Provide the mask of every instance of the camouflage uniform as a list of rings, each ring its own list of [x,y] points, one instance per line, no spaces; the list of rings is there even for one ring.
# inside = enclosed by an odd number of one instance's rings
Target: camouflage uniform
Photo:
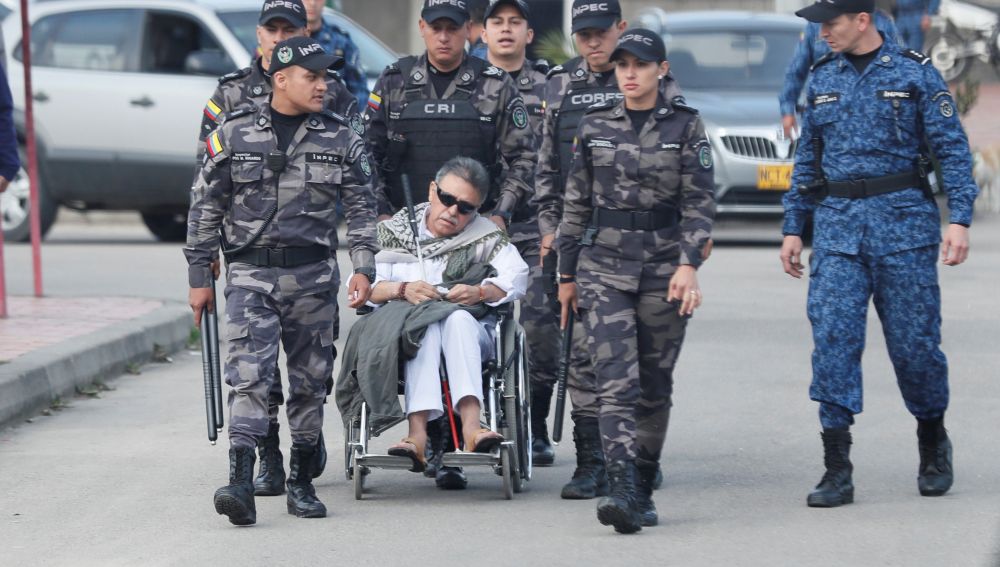
[[[868,299],[874,298],[904,401],[914,417],[925,420],[941,417],[948,405],[947,364],[940,347],[940,301],[936,267],[936,248],[941,239],[940,218],[935,200],[926,196],[915,179],[898,190],[867,197],[818,196],[802,191],[790,191],[784,198],[785,214],[784,235],[801,235],[808,214],[814,213],[814,252],[810,260],[808,311],[814,335],[812,398],[821,404],[821,421],[825,429],[847,428],[862,409],[861,355],[864,347]],[[926,56],[886,41],[861,76],[842,54],[828,54],[816,64],[808,91],[809,106],[803,118],[802,138],[796,153],[793,187],[800,187],[824,177],[832,182],[877,178],[894,174],[913,174],[926,143],[940,162],[942,183],[947,193],[951,224],[970,225],[977,188],[971,176],[972,162],[967,139],[947,86]],[[816,160],[821,160],[822,172],[816,169]]]
[[[555,382],[558,367],[559,331],[558,316],[546,298],[546,283],[540,266],[539,251],[540,240],[536,209],[529,200],[524,200],[515,210],[509,230],[511,240],[531,270],[528,288],[520,303],[520,322],[525,331],[530,355],[531,382],[533,387],[538,386],[551,388]],[[544,113],[543,94],[548,66],[544,61],[527,61],[515,82],[528,112],[530,128],[536,135],[536,145],[539,141]]]
[[[197,155],[199,164],[203,159],[205,148],[204,140],[230,112],[242,108],[267,106],[272,90],[270,75],[263,71],[261,58],[257,58],[250,66],[219,78],[219,85],[207,103],[203,113],[202,125],[200,130]],[[348,118],[352,129],[360,136],[364,136],[364,126],[358,111],[358,104],[355,97],[345,86],[337,72],[330,70],[328,74],[326,98],[326,107],[341,116]],[[279,375],[269,396],[269,410],[271,421],[276,423],[280,406],[284,401],[281,382]],[[339,337],[339,306],[334,302],[334,341]],[[338,246],[336,228],[331,235],[331,254],[335,258]],[[339,272],[335,272],[331,284],[331,289],[335,295],[340,285]]]
[[[211,286],[210,261],[217,251],[219,227],[231,250],[250,240],[262,227],[269,212],[274,215],[254,243],[255,247],[290,250],[307,247],[329,247],[336,222],[335,204],[339,196],[345,201],[352,262],[355,268],[373,268],[376,245],[374,227],[374,196],[371,189],[371,168],[361,139],[348,125],[347,119],[329,111],[307,116],[287,149],[285,169],[278,175],[265,165],[266,156],[277,148],[269,105],[235,111],[206,141],[206,160],[192,191],[186,254],[191,288]],[[230,387],[230,444],[252,448],[268,431],[268,392],[276,379],[279,338],[287,355],[289,394],[287,415],[294,443],[314,446],[320,434],[327,378],[332,374],[333,317],[337,298],[330,285],[338,270],[335,257],[322,250],[327,259],[293,267],[263,267],[237,261],[228,263],[226,297],[228,355],[225,378]]]
[[[686,322],[679,314],[679,306],[666,301],[669,282],[679,265],[700,266],[702,249],[709,238],[715,211],[713,169],[710,145],[697,112],[678,103],[668,103],[661,97],[640,134],[636,135],[623,102],[610,101],[592,108],[581,122],[566,191],[563,219],[558,228],[559,273],[578,275],[579,303],[599,388],[600,429],[606,461],[658,460],[666,433],[666,419],[671,403],[672,371],[682,343]],[[623,216],[634,229],[620,228]]]
[[[591,72],[582,57],[577,57],[550,70],[544,92],[542,137],[539,149],[535,180],[534,204],[538,207],[538,217],[541,236],[555,234],[562,216],[564,192],[570,169],[572,142],[581,118],[588,107],[604,100],[621,100],[614,72],[597,73]],[[591,366],[586,334],[582,321],[578,319],[572,335],[574,341],[567,384],[573,408],[572,413],[574,421],[584,418],[597,418],[599,414],[597,379]],[[661,82],[661,93],[669,100],[683,100],[680,88],[670,75]]]
[[[528,114],[518,90],[504,71],[475,57],[466,57],[442,98],[437,96],[429,78],[428,59],[425,55],[404,58],[384,70],[371,95],[364,115],[367,126],[366,139],[379,172],[376,188],[380,214],[391,214],[404,206],[400,181],[401,173],[410,175],[415,203],[425,201],[430,180],[444,162],[458,155],[473,157],[484,163],[493,178],[494,186],[483,210],[508,215],[529,199],[532,191],[535,154],[533,133],[529,127]]]

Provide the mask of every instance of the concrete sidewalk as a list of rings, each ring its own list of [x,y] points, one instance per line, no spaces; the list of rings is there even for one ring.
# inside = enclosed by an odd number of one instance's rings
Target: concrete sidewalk
[[[73,394],[79,388],[117,376],[130,367],[150,361],[157,354],[174,352],[186,345],[192,324],[190,311],[185,305],[146,299],[105,297],[84,298],[50,297],[9,297],[8,302],[9,318],[0,320],[0,428],[47,408],[58,398]]]

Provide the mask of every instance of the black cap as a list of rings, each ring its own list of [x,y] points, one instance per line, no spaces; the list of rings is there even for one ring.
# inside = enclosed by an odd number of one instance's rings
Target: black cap
[[[622,12],[618,0],[574,0],[572,7],[572,33],[576,33],[584,29],[607,29],[621,17]]]
[[[266,0],[262,6],[259,24],[264,25],[275,19],[285,19],[297,28],[303,28],[307,26],[306,12],[301,0]]]
[[[421,13],[421,17],[425,22],[430,23],[442,18],[447,18],[459,25],[464,25],[470,18],[466,0],[424,0],[424,5]]]
[[[834,19],[843,14],[850,14],[866,12],[871,13],[875,10],[874,0],[817,0],[815,3],[797,11],[795,15],[816,23],[823,23]]]
[[[314,72],[324,71],[328,69],[341,69],[344,65],[343,58],[326,52],[320,44],[310,38],[298,36],[290,38],[277,44],[273,51],[268,72],[272,75],[278,71],[293,66],[299,66]]]
[[[490,18],[496,10],[505,5],[512,6],[520,12],[523,18],[528,19],[530,16],[530,11],[527,3],[523,0],[492,0],[484,13],[484,21]]]
[[[664,42],[659,35],[647,29],[639,28],[634,28],[626,31],[620,38],[609,60],[614,61],[627,51],[642,61],[648,61],[658,63],[666,60],[666,51]]]

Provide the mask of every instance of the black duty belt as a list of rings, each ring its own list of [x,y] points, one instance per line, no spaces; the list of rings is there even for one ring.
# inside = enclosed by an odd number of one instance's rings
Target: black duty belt
[[[827,186],[827,196],[842,197],[852,199],[860,199],[912,188],[921,188],[923,184],[923,179],[917,171],[896,174],[873,178],[845,181],[828,181]]]
[[[330,258],[330,249],[326,246],[318,244],[304,247],[288,247],[278,248],[250,247],[233,254],[227,256],[228,262],[239,262],[264,267],[274,267],[289,268],[326,260]]]
[[[678,222],[678,212],[674,209],[669,209],[638,211],[626,211],[601,208],[595,208],[591,225],[595,227],[634,230],[658,230],[675,226]]]

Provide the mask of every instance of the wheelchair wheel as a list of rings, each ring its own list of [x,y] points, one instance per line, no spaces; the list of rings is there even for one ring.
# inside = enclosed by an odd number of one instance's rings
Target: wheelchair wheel
[[[505,444],[500,447],[500,455],[504,497],[508,500],[513,499],[514,492],[520,492],[520,489],[516,489],[515,485],[520,483],[514,451],[510,445]]]
[[[355,453],[354,449],[354,445],[359,439],[359,423],[353,420],[345,431],[344,454],[344,458],[345,476],[347,481],[351,481],[353,477],[354,460],[353,457]]]
[[[523,331],[516,331],[509,344],[515,345],[517,357],[505,376],[504,407],[504,415],[506,426],[505,437],[514,444],[508,445],[511,464],[515,469],[511,471],[510,480],[512,492],[519,493],[524,489],[524,480],[530,480],[531,471],[530,432],[530,393],[528,389],[526,365],[526,354]],[[506,484],[507,480],[507,467],[504,466],[502,471]]]
[[[353,459],[353,466],[352,475],[353,479],[354,495],[356,500],[363,500],[364,484],[364,479],[365,475],[362,466],[357,459]],[[359,456],[361,452],[361,447],[354,447],[354,455]]]

